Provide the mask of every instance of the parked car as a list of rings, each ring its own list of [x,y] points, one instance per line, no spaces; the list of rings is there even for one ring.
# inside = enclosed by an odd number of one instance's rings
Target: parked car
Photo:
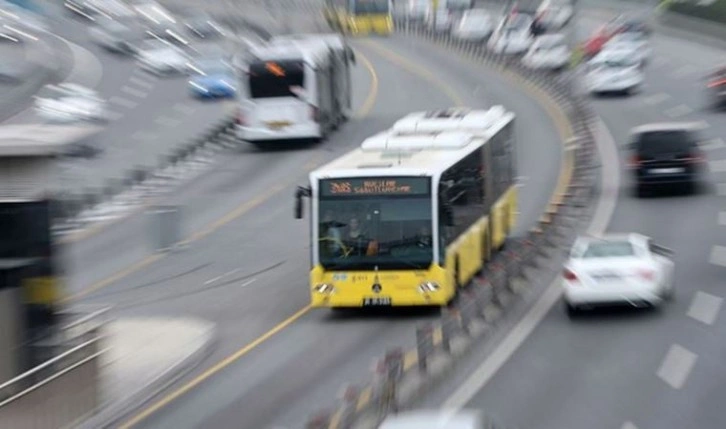
[[[566,42],[564,34],[548,34],[537,37],[532,45],[522,59],[522,63],[529,68],[537,69],[560,70],[566,68],[569,64],[571,56],[571,51]]]
[[[461,19],[452,31],[452,35],[460,40],[473,41],[483,41],[490,37],[494,29],[494,23],[491,15],[487,10],[479,9],[470,9],[464,13]]]
[[[69,83],[63,83],[56,85],[45,85],[35,97],[35,109],[38,116],[49,122],[58,122],[105,121],[107,117],[106,102],[93,90],[80,85]]]

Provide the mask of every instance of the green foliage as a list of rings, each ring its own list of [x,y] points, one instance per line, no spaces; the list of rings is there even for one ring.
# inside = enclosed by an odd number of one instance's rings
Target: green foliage
[[[698,0],[690,0],[687,2],[672,1],[666,0],[668,3],[668,7],[669,11],[679,13],[685,15],[708,20],[720,23],[726,24],[726,0],[718,0],[707,6],[702,6],[698,4]]]

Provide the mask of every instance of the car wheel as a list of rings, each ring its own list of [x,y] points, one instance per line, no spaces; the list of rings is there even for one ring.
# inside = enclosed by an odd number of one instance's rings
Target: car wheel
[[[667,302],[671,302],[673,301],[675,297],[675,292],[674,287],[672,284],[667,288],[665,289],[662,295],[663,300]]]
[[[638,183],[635,188],[636,192],[636,196],[639,198],[644,198],[648,196],[649,191],[647,187],[645,185]]]

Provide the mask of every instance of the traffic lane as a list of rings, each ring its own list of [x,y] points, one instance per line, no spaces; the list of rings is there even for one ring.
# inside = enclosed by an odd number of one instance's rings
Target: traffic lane
[[[521,234],[527,231],[538,219],[548,203],[559,176],[561,161],[561,137],[552,123],[552,119],[544,108],[520,88],[514,86],[499,74],[481,65],[471,66],[472,62],[465,60],[457,53],[448,51],[442,47],[410,38],[394,36],[386,47],[397,52],[404,52],[413,60],[432,70],[443,72],[449,78],[448,83],[463,92],[491,103],[500,104],[516,114],[515,127],[517,145],[517,173],[521,186],[519,190],[519,219],[515,234]]]
[[[395,312],[397,317],[385,318],[383,324],[377,316],[352,317],[349,326],[324,311],[312,311],[246,357],[234,363],[151,418],[140,427],[175,427],[183,422],[200,427],[229,427],[233,421],[236,427],[260,428],[269,425],[296,427],[314,410],[312,404],[324,404],[336,396],[343,382],[359,380],[363,382],[368,378],[372,359],[381,355],[386,349],[395,345],[413,347],[413,327],[423,319],[436,316],[438,312]],[[280,284],[292,283],[304,306],[309,299],[305,285],[307,281],[307,250],[298,257],[300,272],[293,272],[293,278],[281,278]],[[419,110],[438,106],[429,97],[417,103],[412,97],[415,93],[418,97],[426,93],[402,88]],[[474,106],[492,103],[470,93],[463,102]],[[481,75],[475,74],[467,80],[458,79],[452,86],[455,91],[458,85],[467,88]],[[399,100],[406,100],[383,86],[381,92]],[[289,299],[294,293],[279,289],[279,299]],[[303,243],[308,242],[307,232],[305,228],[298,232]],[[378,51],[371,49],[365,53],[374,59]],[[445,70],[431,69],[435,75],[444,75]],[[258,285],[260,291],[267,290],[266,283]],[[547,124],[548,130],[538,130],[540,134],[553,128],[552,124]],[[288,216],[289,205],[281,213]],[[553,147],[557,147],[557,141],[548,141]],[[287,236],[294,231],[279,231]],[[310,363],[301,370],[301,362]],[[440,106],[450,105],[451,100],[443,100],[446,104]],[[285,404],[284,410],[280,410],[279,404]],[[230,238],[231,246],[237,240]],[[210,398],[217,398],[211,404]]]
[[[686,337],[699,344],[698,350],[713,340],[709,336],[695,335],[684,319],[694,293],[698,288],[712,291],[718,287],[718,272],[707,263],[709,238],[714,234],[714,210],[720,202],[710,194],[641,200],[634,199],[628,188],[629,178],[625,169],[622,179],[623,185],[610,231],[636,231],[654,237],[658,242],[675,249],[677,300],[660,311],[646,312],[602,312],[571,322],[567,320],[561,305],[556,305],[530,336],[484,388],[469,402],[468,406],[490,410],[507,423],[520,427],[556,428],[569,427],[607,428],[618,427],[631,420],[641,427],[659,427],[652,417],[659,415],[672,416],[695,404],[694,396],[683,395],[677,408],[669,398],[673,394],[656,373],[663,361],[665,353],[674,342]],[[659,112],[645,109],[630,111],[623,109],[623,99],[595,100],[596,109],[609,127],[616,142],[626,142],[630,127],[659,119]],[[451,392],[449,388],[428,399],[430,404],[442,403]],[[715,417],[702,409],[707,419]],[[688,225],[687,229],[673,226]]]
[[[300,173],[324,159],[329,159],[360,143],[372,127],[384,127],[388,124],[376,124],[367,120],[352,119],[327,141],[320,144],[290,146],[285,150],[263,150],[241,141],[235,150],[223,153],[217,164],[199,177],[186,182],[166,196],[158,199],[156,203],[180,206],[182,213],[182,229],[187,236],[199,231],[231,213],[250,206],[262,197],[287,198],[293,194],[279,191],[270,196],[271,190],[280,185],[280,179],[284,178],[295,184],[303,184],[306,180],[294,180],[296,172]],[[143,259],[152,249],[151,239],[148,234],[149,221],[142,212],[114,224],[98,233],[72,242],[68,247],[66,266],[70,267],[70,292],[77,293]],[[353,92],[353,106],[360,110],[370,100],[373,83],[370,72],[360,63],[352,72]]]

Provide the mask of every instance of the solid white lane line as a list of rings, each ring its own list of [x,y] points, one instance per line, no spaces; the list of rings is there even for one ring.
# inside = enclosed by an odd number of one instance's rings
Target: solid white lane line
[[[699,145],[702,150],[714,150],[726,147],[726,144],[723,139],[719,138],[715,138],[715,139],[708,140],[700,143]]]
[[[98,57],[88,50],[60,36],[54,36],[67,45],[71,51],[73,58],[72,67],[69,73],[66,77],[64,81],[68,83],[76,83],[91,88],[95,88],[100,84],[103,74],[103,64]],[[43,61],[48,61],[44,57]]]
[[[726,212],[720,212],[718,216],[718,224],[721,226],[726,226]]]
[[[724,246],[715,245],[712,248],[709,260],[710,263],[714,265],[718,265],[726,268],[726,247]]]
[[[444,403],[443,408],[447,409],[460,410],[482,389],[534,330],[561,296],[562,290],[558,280],[554,280],[549,286],[542,296],[499,345]],[[617,147],[614,139],[602,121],[598,120],[596,134],[599,134],[598,146],[601,162],[602,191],[599,196],[594,216],[586,233],[597,236],[605,232],[614,212],[617,201],[620,185],[620,170]]]
[[[661,93],[653,95],[643,98],[643,102],[648,105],[655,105],[663,102],[671,98],[670,94],[664,93]]]
[[[636,425],[634,423],[630,422],[625,422],[621,428],[622,429],[638,429]]]
[[[250,280],[241,284],[240,287],[245,287],[255,282],[256,280],[256,278],[254,278]]]
[[[165,127],[173,127],[180,124],[182,122],[180,119],[170,118],[162,116],[155,119],[154,122],[158,125]]]
[[[721,307],[723,300],[721,297],[698,291],[695,295],[687,314],[690,317],[707,325],[711,325],[715,322]]]
[[[681,346],[677,344],[673,344],[670,348],[657,372],[658,377],[659,377],[673,388],[678,389],[682,388],[695,364],[697,355]]]
[[[709,161],[709,167],[711,171],[711,172],[716,173],[726,172],[726,159],[721,159],[723,160],[715,160]]]
[[[150,89],[154,87],[154,84],[147,81],[143,79],[133,76],[129,79],[129,82],[133,84],[146,89]]]
[[[139,103],[135,101],[129,100],[125,98],[117,96],[114,96],[109,99],[109,103],[115,104],[129,109],[133,109],[134,107],[138,106]]]
[[[693,112],[693,109],[685,105],[681,105],[668,109],[664,112],[668,117],[674,118],[684,116],[689,114]]]
[[[726,183],[720,183],[716,184],[716,192],[718,196],[726,196]]]
[[[148,96],[148,93],[132,87],[126,85],[121,88],[122,92],[126,93],[139,98],[144,98]]]
[[[233,274],[239,271],[241,269],[235,269],[215,277],[206,281],[204,284],[207,285],[228,276]]]

